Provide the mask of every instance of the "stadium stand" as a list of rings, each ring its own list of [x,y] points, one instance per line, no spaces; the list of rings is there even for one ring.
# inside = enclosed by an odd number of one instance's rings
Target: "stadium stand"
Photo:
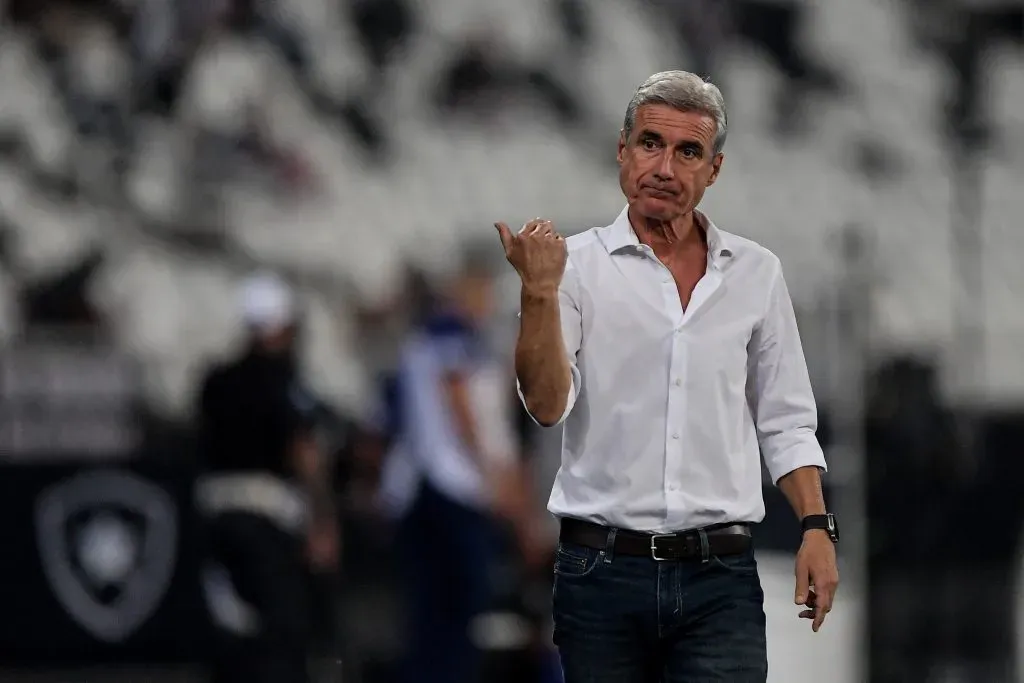
[[[280,57],[259,42],[229,37],[203,49],[184,92],[179,122],[141,121],[138,160],[126,183],[128,201],[103,205],[86,196],[59,201],[38,188],[33,174],[95,170],[97,143],[79,140],[60,108],[46,73],[23,36],[7,28],[0,42],[0,81],[6,96],[0,122],[24,141],[33,172],[9,160],[2,165],[3,214],[17,241],[9,276],[22,283],[61,268],[97,244],[109,255],[94,292],[120,343],[139,354],[156,375],[149,386],[155,403],[174,413],[183,409],[196,361],[224,344],[238,326],[229,314],[232,288],[242,272],[227,259],[194,260],[158,239],[144,239],[139,222],[180,218],[191,175],[203,175],[203,158],[190,156],[188,140],[195,128],[226,137],[241,133],[252,106],[267,101],[266,119],[276,144],[296,150],[316,172],[318,193],[288,202],[246,178],[230,180],[219,199],[225,235],[247,264],[351,283],[361,299],[383,299],[395,288],[406,259],[439,270],[458,241],[488,235],[492,219],[522,220],[533,214],[551,215],[569,232],[608,220],[622,203],[610,167],[595,162],[594,146],[544,115],[527,99],[503,101],[499,113],[483,125],[431,114],[424,94],[438,79],[438,64],[460,38],[476,30],[501,27],[499,48],[518,58],[558,54],[560,38],[542,2],[485,4],[448,0],[418,7],[424,24],[391,78],[381,80],[381,109],[398,156],[382,170],[358,163],[359,152],[304,102]],[[766,133],[764,98],[774,76],[743,50],[728,56],[732,123],[725,180],[706,200],[708,210],[723,227],[765,242],[784,259],[797,303],[810,306],[834,285],[836,235],[847,224],[857,224],[876,248],[881,278],[866,296],[872,303],[877,348],[947,348],[953,336],[951,307],[958,281],[950,247],[951,174],[957,169],[930,119],[941,83],[937,67],[908,46],[889,5],[840,3],[821,7],[806,40],[843,65],[856,104],[840,107],[822,101],[809,124],[814,132],[798,140],[780,140]],[[1010,145],[1003,155],[984,160],[984,207],[976,225],[982,237],[987,362],[981,379],[960,390],[1008,399],[1024,395],[1024,374],[1017,348],[1024,334],[1019,302],[1024,280],[1015,262],[1022,240],[1013,218],[1023,212],[1019,150]],[[620,111],[636,82],[651,71],[676,66],[659,46],[659,27],[625,3],[593,2],[595,34],[570,88],[592,114],[608,159]],[[344,32],[352,30],[324,0],[306,0],[288,7],[313,48],[323,81],[351,82],[359,60]],[[315,334],[317,377],[330,378],[329,398],[351,405],[361,395],[358,362],[342,358],[330,336],[347,336],[334,293],[315,290]],[[95,98],[126,87],[128,66],[108,37],[91,31],[82,41],[81,79]],[[892,179],[874,183],[849,162],[857,146],[873,142],[895,150],[905,171]],[[1021,117],[1010,105],[1024,88],[1020,74],[1007,69],[998,105],[1015,132]]]

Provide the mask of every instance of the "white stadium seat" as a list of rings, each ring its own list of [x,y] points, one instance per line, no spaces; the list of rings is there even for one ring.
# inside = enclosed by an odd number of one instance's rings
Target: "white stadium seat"
[[[492,221],[517,223],[539,215],[551,216],[568,233],[610,220],[622,205],[614,171],[524,102],[508,102],[501,120],[488,126],[443,120],[424,112],[424,98],[455,41],[478,30],[499,36],[501,48],[521,57],[557,52],[557,39],[545,2],[490,3],[446,0],[415,5],[426,24],[389,82],[380,84],[391,109],[382,109],[400,156],[385,172],[362,166],[350,142],[309,111],[280,61],[266,46],[230,40],[209,47],[188,86],[183,109],[186,119],[226,133],[237,131],[251,101],[273,100],[270,122],[276,139],[302,149],[320,174],[323,192],[314,199],[289,203],[239,182],[226,190],[225,213],[233,240],[254,263],[346,278],[366,300],[383,299],[396,288],[406,259],[434,271],[450,264],[456,248],[467,240],[492,239]],[[855,92],[843,106],[821,103],[810,120],[815,132],[804,142],[781,142],[765,131],[768,72],[756,56],[739,50],[725,62],[731,106],[731,131],[723,177],[704,199],[707,210],[723,228],[760,240],[782,257],[796,304],[810,308],[832,287],[839,262],[834,239],[848,225],[859,225],[872,238],[882,278],[863,296],[873,304],[872,344],[880,350],[911,347],[948,348],[954,339],[953,303],[959,282],[950,236],[951,176],[933,112],[943,84],[938,65],[909,45],[890,4],[828,3],[819,7],[806,39],[842,64]],[[221,310],[199,311],[185,302],[197,298],[227,308],[234,279],[151,246],[139,253],[123,249],[107,268],[109,307],[130,322],[118,323],[123,342],[155,362],[168,362],[179,374],[196,363],[183,356],[210,354],[230,334]],[[983,233],[984,300],[978,303],[988,330],[985,364],[977,378],[949,387],[953,395],[1012,400],[1024,396],[1024,360],[1016,350],[1024,340],[1024,271],[1017,262],[1024,249],[1018,216],[1024,215],[1024,172],[1012,144],[1005,158],[986,161],[984,209],[975,226]],[[664,30],[630,4],[592,0],[597,38],[569,84],[608,129],[609,159],[624,105],[636,84],[654,70],[679,67],[679,51],[664,48]],[[23,39],[6,31],[0,44],[0,85],[17,95],[0,104],[0,124],[21,125],[39,162],[57,166],[67,155],[70,132],[42,70]],[[18,258],[29,274],[56,269],[111,232],[93,230],[94,214],[50,205],[35,197],[19,177],[0,172],[4,213],[22,230]],[[338,7],[326,0],[292,0],[283,7],[309,33],[322,81],[342,90],[358,82],[363,59]],[[179,130],[144,127],[144,154],[129,183],[133,198],[154,216],[173,216],[188,154]],[[851,142],[868,139],[893,147],[902,155],[908,173],[888,184],[870,186],[850,165]],[[337,365],[332,393],[357,398],[341,384],[362,385],[355,357],[329,341],[339,322],[315,324],[316,363]],[[999,70],[996,107],[1019,135],[1022,119],[1017,106],[1024,84],[1019,70]],[[102,88],[109,56],[98,38],[83,63]],[[327,321],[346,316],[321,293],[308,293]]]

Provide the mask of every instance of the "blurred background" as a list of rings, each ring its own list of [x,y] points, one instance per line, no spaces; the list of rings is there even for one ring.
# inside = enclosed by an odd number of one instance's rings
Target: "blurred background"
[[[624,109],[636,86],[654,71],[682,67],[719,82],[731,109],[724,175],[703,204],[717,225],[763,243],[782,258],[798,313],[821,414],[820,435],[830,461],[827,495],[842,524],[842,595],[823,632],[814,637],[792,607],[792,557],[799,532],[784,499],[766,483],[768,516],[757,535],[768,622],[772,682],[1010,682],[1024,680],[1024,494],[1024,229],[1024,31],[1021,0],[431,0],[0,0],[0,547],[0,681],[204,682],[213,630],[206,522],[193,495],[204,466],[197,437],[200,385],[212,365],[240,354],[250,311],[238,298],[252,273],[270,274],[294,304],[300,331],[295,357],[337,505],[341,550],[338,567],[308,576],[315,609],[309,652],[316,681],[394,682],[410,638],[394,501],[402,477],[388,474],[406,419],[395,396],[409,342],[441,300],[459,299],[458,288],[494,286],[481,327],[505,373],[480,425],[529,472],[529,508],[539,521],[558,459],[558,433],[535,430],[515,402],[509,358],[516,328],[517,280],[502,261],[491,223],[549,217],[566,234],[611,222],[622,207],[613,158]],[[549,637],[550,563],[530,562],[512,540],[497,557],[490,608],[470,625],[489,681],[559,681]],[[530,549],[551,552],[555,531],[549,522]]]

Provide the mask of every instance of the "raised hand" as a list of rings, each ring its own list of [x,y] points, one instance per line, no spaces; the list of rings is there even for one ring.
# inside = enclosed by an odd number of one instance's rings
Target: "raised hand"
[[[567,250],[564,238],[555,231],[550,220],[536,219],[525,224],[518,233],[513,233],[506,224],[500,222],[495,224],[508,261],[518,272],[524,287],[540,291],[545,290],[557,290],[565,270],[567,258]]]

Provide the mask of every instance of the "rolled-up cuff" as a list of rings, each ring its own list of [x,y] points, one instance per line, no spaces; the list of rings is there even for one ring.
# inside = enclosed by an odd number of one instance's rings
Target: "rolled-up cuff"
[[[822,473],[827,472],[827,464],[822,449],[812,433],[808,439],[803,439],[795,443],[765,459],[765,463],[774,484],[778,484],[779,480],[788,474],[802,467],[817,467]]]
[[[575,364],[570,363],[571,379],[571,385],[564,410],[561,416],[554,424],[548,425],[543,424],[531,413],[527,404],[518,379],[516,383],[517,392],[521,402],[525,410],[533,422],[540,427],[552,427],[560,425],[565,421],[572,410],[576,402],[581,384],[581,376]]]

